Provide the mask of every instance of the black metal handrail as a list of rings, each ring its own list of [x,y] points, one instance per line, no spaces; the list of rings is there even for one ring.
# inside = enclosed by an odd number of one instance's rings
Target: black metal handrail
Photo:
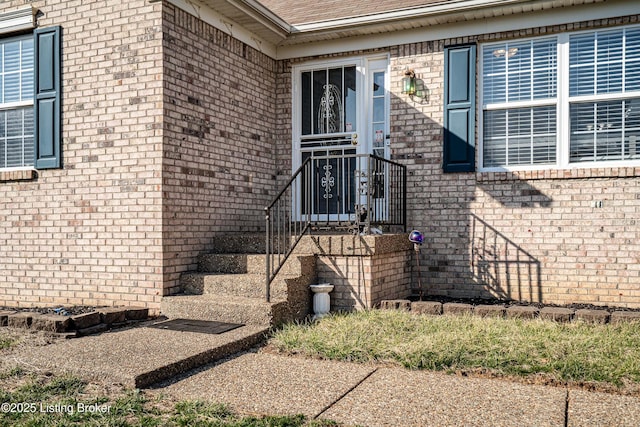
[[[301,205],[305,206],[306,202],[299,203],[298,199],[305,199],[301,195],[308,194],[308,189],[303,186],[302,177],[310,173],[311,159],[307,158],[279,193],[270,205],[265,208],[266,230],[266,301],[270,302],[270,285],[303,235],[308,231],[311,225],[310,214],[302,216],[291,211]]]
[[[350,154],[325,155],[310,152],[302,154],[304,161],[278,194],[270,205],[265,208],[266,230],[266,300],[270,302],[270,285],[300,240],[313,226],[330,228],[335,227],[345,227],[354,233],[368,234],[375,231],[374,227],[399,226],[406,232],[406,166],[372,155]]]

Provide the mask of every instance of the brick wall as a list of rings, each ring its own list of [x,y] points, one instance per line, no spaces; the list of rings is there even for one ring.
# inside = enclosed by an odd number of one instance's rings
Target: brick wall
[[[141,0],[90,0],[86,1],[38,0],[5,0],[0,3],[0,12],[15,10],[30,5],[40,10],[38,27],[62,25],[62,54],[63,110],[62,135],[63,169],[40,171],[19,176],[6,176],[8,180],[0,182],[0,305],[15,306],[75,304],[84,305],[145,305],[158,308],[162,281],[161,226],[160,168],[161,164],[161,82],[159,77],[161,62],[160,5]]]
[[[275,153],[274,148],[276,97],[276,62],[272,59],[180,9],[168,4],[164,6],[164,104],[163,217],[165,293],[174,292],[180,272],[195,268],[197,255],[211,248],[211,236],[224,233],[246,233],[264,230],[264,209],[275,192]]]
[[[161,296],[174,291],[179,273],[194,267],[196,254],[209,249],[212,235],[262,230],[262,208],[270,199],[276,177],[283,179],[290,173],[291,145],[290,61],[275,61],[173,6],[144,0],[37,0],[27,3],[40,10],[39,26],[63,26],[63,169],[3,174],[0,188],[0,305],[144,304],[157,309]],[[392,80],[391,145],[393,158],[409,166],[409,227],[424,230],[427,239],[422,251],[423,278],[430,293],[469,297],[491,296],[557,303],[582,302],[640,308],[640,169],[619,168],[499,174],[442,174],[442,119],[443,53],[444,45],[519,37],[637,22],[634,17],[390,47]],[[413,68],[430,91],[427,100],[411,100],[400,92],[400,80],[407,65]],[[25,0],[10,0],[0,3],[0,12],[24,8]],[[375,270],[402,264],[397,259],[367,266]],[[407,270],[388,273],[406,281]]]
[[[559,304],[582,303],[640,308],[640,168],[601,168],[565,171],[541,171],[514,173],[442,173],[443,74],[445,45],[523,37],[604,26],[638,22],[638,16],[612,20],[594,21],[557,27],[529,29],[516,32],[398,46],[391,49],[391,73],[393,89],[391,120],[392,156],[409,167],[409,227],[424,230],[426,239],[422,252],[423,273],[430,293],[455,297],[493,297]],[[409,65],[429,88],[429,99],[421,102],[400,94],[402,71]]]
[[[372,275],[373,279],[371,297],[373,306],[378,306],[382,300],[396,299],[405,298],[411,294],[412,280],[413,280],[413,287],[417,288],[417,282],[412,276],[412,266],[413,262],[412,257],[412,251],[402,251],[373,257],[372,262]]]
[[[443,174],[442,168],[444,46],[448,45],[509,39],[638,22],[638,15],[616,19],[593,21],[559,26],[395,46],[389,48],[391,59],[391,158],[408,166],[408,226],[425,232],[421,261],[423,285],[429,294],[457,297],[501,298],[561,304],[580,303],[640,308],[640,168],[601,168],[566,171],[540,171],[521,173],[465,173]],[[428,89],[428,98],[420,99],[401,94],[401,80],[407,67],[412,68]],[[329,268],[330,263],[325,263],[326,272],[319,271],[319,277],[348,267]],[[373,52],[351,52],[343,56],[368,54]],[[600,200],[603,207],[594,207]]]
[[[382,300],[407,298],[411,293],[411,266],[412,260],[410,251],[404,251],[372,256],[318,256],[317,266],[318,283],[329,283],[335,286],[331,294],[331,311],[350,311],[356,309],[373,308],[378,306]]]
[[[296,249],[296,253],[317,255],[316,269],[317,273],[317,283],[329,283],[335,286],[331,294],[331,309],[335,311],[348,311],[356,309],[371,308],[378,306],[382,300],[405,298],[410,295],[412,283],[412,261],[413,253],[410,242],[402,235],[369,235],[365,236],[346,234],[340,235],[312,235],[303,237]]]

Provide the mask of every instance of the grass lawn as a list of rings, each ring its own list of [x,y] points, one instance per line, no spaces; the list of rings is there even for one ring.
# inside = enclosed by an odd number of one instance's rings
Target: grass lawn
[[[238,415],[224,405],[195,401],[180,401],[161,394],[123,388],[112,384],[91,383],[74,376],[58,376],[43,372],[35,372],[5,364],[4,360],[9,359],[12,351],[20,346],[47,345],[52,338],[39,334],[32,334],[0,329],[0,427],[64,427],[73,426],[146,427],[157,426],[178,427],[182,426],[239,427],[327,427],[340,425],[330,421],[306,419],[303,415],[254,417]]]
[[[552,382],[601,384],[607,388],[621,389],[627,386],[637,387],[640,383],[640,323],[625,323],[613,325],[596,325],[579,322],[565,324],[550,321],[485,318],[473,316],[419,316],[400,311],[373,310],[331,316],[311,324],[291,324],[276,332],[269,345],[281,352],[343,361],[391,363],[411,369],[423,369],[453,372],[484,372],[494,376],[543,377]]]
[[[15,340],[12,338],[3,336],[1,337],[0,338],[0,350],[8,348],[12,346]]]
[[[206,403],[201,401],[181,401],[175,402],[161,396],[154,397],[137,390],[122,390],[106,392],[95,392],[101,386],[94,384],[89,384],[73,376],[52,376],[30,373],[18,369],[13,371],[3,372],[0,376],[5,386],[0,388],[0,426],[51,427],[84,426],[115,426],[119,427],[136,426],[144,427],[161,426],[270,427],[320,427],[339,426],[334,422],[309,420],[302,415],[290,416],[247,417],[234,414],[226,405]],[[13,380],[21,385],[15,387],[6,387],[7,380]]]

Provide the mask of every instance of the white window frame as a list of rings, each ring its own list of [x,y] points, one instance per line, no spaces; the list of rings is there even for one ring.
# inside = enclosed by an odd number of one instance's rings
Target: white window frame
[[[1,112],[19,109],[26,107],[34,108],[34,95],[31,98],[27,100],[5,103],[0,102],[0,110]],[[0,171],[7,172],[21,170],[35,170],[34,159],[33,158],[29,161],[25,161],[26,165],[18,167],[0,167]],[[34,36],[31,34],[12,37],[6,37],[0,38],[0,42],[4,43],[8,41],[17,40],[26,40]],[[0,64],[4,61],[4,57],[0,51]],[[35,80],[35,69],[36,65],[34,61],[33,68],[33,77]],[[35,137],[35,123],[31,134],[33,138]],[[35,139],[32,139],[32,144],[35,144]],[[5,156],[5,153],[0,153],[1,156]],[[35,147],[33,147],[34,151]]]
[[[493,167],[484,167],[483,151],[484,147],[484,111],[495,109],[530,107],[538,105],[551,105],[548,100],[517,101],[509,103],[493,104],[488,108],[483,99],[484,83],[484,71],[483,57],[485,49],[489,49],[499,44],[504,44],[504,41],[480,44],[479,63],[477,77],[479,102],[481,107],[478,111],[478,152],[479,172],[486,172],[574,169],[628,167],[640,167],[640,160],[622,160],[596,161],[569,163],[570,141],[570,103],[621,100],[635,98],[640,98],[640,91],[620,93],[612,93],[569,97],[569,43],[571,35],[610,31],[618,29],[639,28],[639,24],[571,32],[556,35],[557,41],[557,74],[556,103],[557,115],[556,130],[557,134],[556,143],[556,163],[544,165],[528,165]],[[549,38],[548,34],[543,36],[520,39],[516,41],[528,41]]]

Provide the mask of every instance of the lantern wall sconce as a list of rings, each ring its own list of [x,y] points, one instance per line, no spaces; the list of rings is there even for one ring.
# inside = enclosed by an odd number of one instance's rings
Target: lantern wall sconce
[[[416,80],[415,73],[413,69],[407,69],[404,73],[405,77],[402,80],[402,93],[411,96],[415,95],[417,91],[416,86]]]
[[[421,103],[429,102],[429,89],[425,86],[424,81],[416,77],[416,74],[414,70],[409,68],[404,71],[404,76],[401,82],[402,88],[401,93],[409,95],[412,101],[417,101]]]

